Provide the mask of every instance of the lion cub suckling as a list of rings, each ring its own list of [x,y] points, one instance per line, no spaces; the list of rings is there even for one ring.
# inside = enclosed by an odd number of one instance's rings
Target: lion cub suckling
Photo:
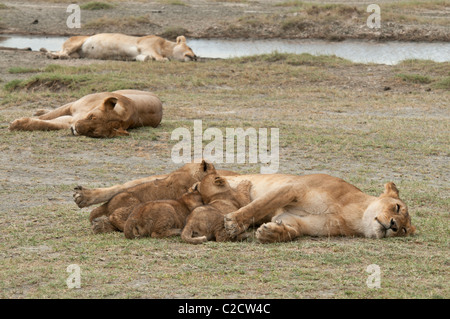
[[[199,244],[214,239],[217,241],[241,240],[246,238],[245,234],[236,238],[228,236],[224,227],[224,215],[235,211],[251,202],[250,194],[251,182],[246,180],[241,182],[237,187],[236,190],[232,189],[226,179],[215,174],[209,174],[203,178],[200,182],[194,185],[194,189],[197,189],[201,196],[205,205],[195,208],[188,217],[184,228],[181,234],[182,239],[186,242],[194,244]]]
[[[137,205],[127,219],[124,228],[124,234],[126,238],[131,239],[142,237],[147,237],[160,238],[180,235],[183,228],[186,222],[186,217],[197,207],[203,205],[202,197],[198,191],[191,188],[188,192],[184,194],[177,200],[161,200],[151,201]]]

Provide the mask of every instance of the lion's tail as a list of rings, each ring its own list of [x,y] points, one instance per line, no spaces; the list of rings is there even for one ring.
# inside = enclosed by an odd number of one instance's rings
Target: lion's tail
[[[193,228],[188,225],[186,225],[183,230],[181,234],[181,236],[182,240],[188,243],[193,244],[201,244],[207,241],[207,236],[193,237]]]

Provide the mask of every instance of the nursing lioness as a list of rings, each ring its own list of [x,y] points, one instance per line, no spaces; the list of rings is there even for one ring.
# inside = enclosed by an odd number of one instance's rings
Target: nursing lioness
[[[9,130],[16,130],[28,131],[41,130],[52,130],[71,129],[73,135],[83,135],[91,137],[113,137],[117,136],[128,135],[128,129],[145,126],[150,126],[154,127],[158,126],[162,118],[162,104],[158,97],[152,93],[138,90],[118,90],[120,91],[96,93],[87,95],[76,101],[71,102],[51,111],[39,110],[36,117],[27,117],[14,120],[10,125]]]
[[[244,175],[226,178],[233,187],[243,180],[250,180],[253,185],[251,192],[252,202],[236,211],[225,216],[225,228],[230,236],[236,236],[244,231],[254,222],[267,222],[258,228],[256,235],[257,239],[264,243],[286,241],[305,235],[316,236],[362,236],[372,238],[380,238],[398,236],[406,236],[415,232],[415,227],[411,225],[411,219],[406,205],[399,197],[399,192],[394,183],[390,182],[385,185],[385,191],[378,197],[367,195],[357,188],[341,179],[327,175],[320,174],[301,176],[278,174],[271,175]]]
[[[175,43],[157,36],[152,35],[140,37],[130,36],[122,34],[117,34],[103,33],[90,36],[74,36],[65,41],[61,51],[55,52],[50,52],[45,49],[40,50],[46,52],[48,57],[56,59],[74,58],[108,59],[146,61],[149,60],[166,61],[172,59],[183,61],[187,61],[196,60],[196,56],[192,50],[186,43],[186,38],[183,36],[178,36]]]

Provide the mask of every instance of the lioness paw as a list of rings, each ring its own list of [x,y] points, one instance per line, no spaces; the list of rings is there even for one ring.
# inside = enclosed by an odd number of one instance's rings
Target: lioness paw
[[[26,130],[30,122],[30,119],[28,118],[21,118],[16,120],[15,120],[10,124],[9,129],[10,130]]]
[[[232,213],[231,213],[224,216],[224,225],[226,233],[232,238],[233,238],[242,233],[247,229],[244,225],[239,225],[239,224],[234,217]]]
[[[256,233],[256,237],[261,243],[265,243],[280,242],[290,241],[296,237],[297,237],[297,232],[294,228],[289,225],[284,224],[281,220],[277,220],[276,222],[272,222],[266,223],[262,225],[257,229]]]
[[[82,187],[83,186],[78,186],[74,188],[75,193],[74,191],[73,197],[75,202],[79,208],[90,206],[92,203],[91,197],[90,190]]]
[[[49,113],[49,110],[42,109],[38,109],[33,115],[34,116],[39,116]]]
[[[94,234],[103,233],[113,232],[117,230],[111,223],[109,220],[109,218],[105,216],[102,216],[97,218],[92,221],[92,229]]]

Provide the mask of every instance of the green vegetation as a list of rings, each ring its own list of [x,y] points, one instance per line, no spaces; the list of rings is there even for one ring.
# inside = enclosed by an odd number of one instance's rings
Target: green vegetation
[[[399,74],[396,76],[400,78],[404,81],[412,83],[427,84],[432,82],[432,80],[430,77],[418,74]]]
[[[175,26],[173,27],[169,27],[164,30],[161,34],[160,36],[166,39],[174,41],[178,36],[182,35],[186,36],[190,33],[189,32],[187,29],[180,27]]]
[[[81,9],[86,10],[101,10],[110,9],[114,8],[114,5],[107,3],[94,1],[92,2],[88,2],[81,5],[80,6]]]
[[[8,70],[8,72],[11,74],[31,73],[41,72],[39,71],[41,70],[36,68],[22,67],[13,67]]]
[[[139,25],[147,24],[151,25],[153,24],[150,19],[146,16],[125,16],[118,19],[113,17],[103,16],[104,17],[97,18],[89,21],[82,26],[89,29],[96,29],[106,27],[116,27],[120,28],[131,27],[135,27]]]
[[[283,54],[276,52],[272,54],[225,60],[201,60],[195,63],[100,61],[81,66],[64,66],[65,61],[55,61],[55,65],[21,65],[41,70],[35,74],[5,83],[1,92],[0,119],[2,164],[0,194],[6,199],[0,209],[2,236],[0,243],[0,297],[5,298],[407,298],[449,298],[448,250],[450,201],[448,197],[448,108],[450,63],[410,60],[394,66],[355,64],[337,57]],[[209,243],[195,246],[183,243],[179,238],[126,240],[121,232],[93,236],[87,217],[91,208],[79,210],[72,201],[72,190],[74,186],[104,187],[145,176],[168,172],[180,166],[171,162],[170,150],[177,141],[171,140],[171,132],[178,127],[192,128],[194,119],[203,120],[203,128],[216,127],[223,131],[228,127],[259,128],[275,127],[280,129],[280,173],[306,174],[322,172],[344,178],[375,197],[382,192],[384,182],[394,181],[408,207],[418,234],[414,237],[377,240],[360,238],[303,238],[289,243],[264,245],[253,239],[240,243]],[[164,117],[160,127],[133,129],[128,137],[105,139],[74,137],[67,131],[37,132],[10,132],[6,127],[15,118],[29,116],[38,108],[59,106],[89,93],[124,88],[144,89],[154,92],[163,100]],[[66,267],[77,263],[81,268],[81,289],[68,289]],[[370,264],[379,264],[381,272],[381,289],[369,289],[365,283],[369,275],[366,270]],[[219,164],[215,166],[245,173],[259,173],[259,164]]]
[[[169,5],[182,6],[187,6],[187,5],[184,1],[178,0],[159,0],[157,1],[163,4]]]

